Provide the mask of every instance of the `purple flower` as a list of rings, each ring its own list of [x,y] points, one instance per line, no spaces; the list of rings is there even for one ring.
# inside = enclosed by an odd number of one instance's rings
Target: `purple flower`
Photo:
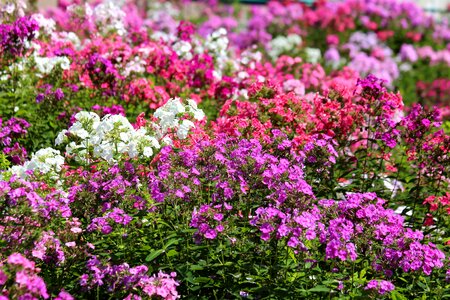
[[[223,214],[219,213],[214,215],[214,220],[219,221],[219,222],[223,220]]]
[[[421,121],[422,125],[423,125],[427,128],[429,128],[431,123],[430,120],[426,119],[424,119]]]
[[[55,98],[55,99],[59,101],[63,99],[64,98],[64,94],[63,91],[59,88],[54,92]]]
[[[365,290],[373,290],[377,291],[380,295],[383,295],[394,290],[396,288],[395,287],[391,282],[383,280],[372,280],[370,281],[369,281],[365,288]]]
[[[248,297],[249,294],[248,293],[244,291],[240,291],[240,293],[239,293],[241,297],[245,298]]]
[[[208,239],[215,239],[217,236],[217,232],[213,229],[208,229],[205,234],[204,236]]]
[[[39,93],[36,97],[36,103],[40,103],[44,100],[45,96],[43,93]]]
[[[104,234],[110,234],[112,231],[113,230],[111,226],[107,224],[106,224],[102,226],[101,231]]]
[[[18,253],[14,253],[10,255],[7,260],[8,264],[19,265],[26,269],[34,270],[35,264],[35,263],[25,258],[25,257]]]
[[[74,300],[75,298],[67,292],[63,290],[62,290],[55,299],[56,300]]]
[[[288,242],[287,245],[292,248],[296,248],[299,243],[298,239],[295,237],[291,237]]]
[[[400,56],[402,60],[406,61],[413,62],[413,63],[417,61],[419,57],[413,45],[405,44],[403,44],[400,50]]]
[[[8,277],[0,268],[0,285],[4,285],[8,279]]]
[[[39,29],[38,22],[29,16],[27,16],[18,18],[13,24],[0,24],[0,47],[5,53],[9,53],[13,56],[22,56],[24,51],[26,48],[26,43],[31,41],[35,36]]]
[[[267,234],[272,232],[274,229],[272,225],[268,223],[265,223],[260,227],[260,231]]]
[[[337,49],[333,47],[331,48],[329,48],[324,54],[324,58],[327,62],[334,63],[339,63],[340,59],[340,55]]]

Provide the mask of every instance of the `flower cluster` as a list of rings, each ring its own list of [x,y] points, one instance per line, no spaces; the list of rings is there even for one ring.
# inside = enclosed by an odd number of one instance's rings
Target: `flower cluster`
[[[0,47],[5,54],[9,54],[13,57],[18,56],[23,56],[26,49],[30,47],[30,43],[37,34],[39,27],[37,21],[27,16],[23,16],[14,21],[14,23],[10,24],[0,24]]]
[[[103,234],[107,234],[111,233],[112,229],[112,228],[109,224],[108,220],[112,220],[114,223],[119,224],[126,225],[130,223],[132,219],[132,217],[128,215],[122,210],[118,208],[114,208],[113,210],[109,212],[103,217],[94,218],[91,223],[87,228],[87,230],[92,231],[100,229]]]
[[[19,165],[23,163],[27,157],[27,153],[26,149],[19,144],[17,140],[24,137],[27,133],[27,129],[31,126],[26,120],[18,118],[12,118],[5,121],[0,117],[0,146],[4,154],[11,159],[11,162],[16,165]]]
[[[8,0],[0,5],[0,119],[0,299],[73,299],[72,294],[84,299],[196,299],[275,298],[279,299],[340,298],[441,298],[450,293],[448,282],[450,218],[450,151],[448,87],[450,30],[447,21],[435,19],[413,4],[387,0],[319,1],[310,6],[290,1],[274,1],[244,9],[215,1],[98,1],[60,0],[57,6],[31,15],[23,1]]]
[[[197,212],[196,208],[192,214],[192,218],[190,224],[191,227],[199,229],[198,230],[193,237],[200,242],[202,237],[208,239],[215,239],[220,232],[221,234],[224,230],[224,227],[222,223],[224,216],[222,212],[222,208],[225,208],[227,210],[231,210],[233,206],[226,204],[210,205],[202,205]]]
[[[180,122],[179,116],[186,113],[192,115],[195,120],[201,120],[205,117],[202,110],[198,109],[196,103],[192,100],[188,100],[188,105],[184,106],[177,97],[176,99],[170,99],[166,104],[155,111],[154,117],[159,120],[159,124],[151,123],[148,129],[154,131],[154,135],[150,135],[145,127],[134,128],[127,118],[120,114],[107,114],[101,119],[96,113],[83,111],[76,114],[74,123],[66,130],[61,131],[58,135],[55,142],[56,145],[67,144],[66,149],[66,154],[74,156],[76,160],[87,163],[91,155],[95,158],[100,158],[112,163],[116,163],[118,155],[126,153],[130,158],[143,157],[148,158],[152,157],[154,153],[154,149],[158,150],[161,146],[160,142],[171,144],[172,142],[171,138],[167,135],[170,130],[176,130],[176,136],[180,139],[186,139],[190,129],[195,127],[194,123],[188,119],[184,119]]]
[[[177,273],[166,274],[160,271],[159,273],[152,276],[147,276],[148,268],[144,265],[131,267],[127,264],[116,265],[106,264],[102,264],[100,260],[95,256],[88,260],[87,266],[90,273],[81,275],[80,284],[87,289],[91,289],[97,286],[108,286],[108,290],[113,291],[117,291],[123,289],[130,293],[123,299],[142,299],[140,295],[136,294],[136,290],[141,291],[141,295],[148,297],[158,296],[168,300],[178,299],[180,297],[175,288],[180,284],[174,279]]]
[[[365,289],[368,290],[373,290],[377,292],[378,294],[383,295],[390,292],[395,289],[395,287],[391,282],[384,280],[379,280],[381,281],[375,280],[371,280],[367,285]]]
[[[3,287],[10,285],[13,287],[8,294],[2,293],[2,298],[5,299],[11,298],[20,299],[35,299],[39,298],[48,299],[49,296],[46,285],[42,278],[38,276],[40,269],[36,267],[34,262],[29,260],[19,253],[12,253],[0,266],[0,285]],[[62,290],[58,299],[74,299],[67,293]],[[60,298],[63,294],[66,298]]]
[[[51,178],[55,179],[59,179],[59,174],[61,170],[64,163],[64,157],[60,155],[60,151],[56,150],[52,148],[46,148],[38,151],[32,155],[30,160],[25,162],[23,165],[16,165],[11,167],[10,170],[12,174],[15,174],[23,178],[28,176],[31,173],[37,172],[39,174],[48,174]]]

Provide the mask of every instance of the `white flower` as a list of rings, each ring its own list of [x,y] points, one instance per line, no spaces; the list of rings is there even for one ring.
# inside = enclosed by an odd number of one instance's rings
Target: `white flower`
[[[320,49],[307,47],[306,49],[305,47],[305,51],[307,58],[305,59],[309,62],[314,64],[319,62],[319,61],[321,57],[321,53]]]
[[[126,65],[123,72],[122,71],[122,75],[127,76],[129,76],[132,72],[137,73],[141,73],[145,72],[145,64],[146,64],[145,60],[141,59],[140,57],[136,56],[133,60],[129,61]]]
[[[61,69],[65,70],[69,70],[70,68],[70,61],[67,57],[63,56],[64,57],[59,57],[59,59],[57,63],[60,65]]]
[[[65,43],[70,42],[76,49],[80,49],[81,43],[81,42],[77,35],[73,32],[61,32],[57,31],[59,32],[53,32],[51,35],[52,42],[56,43],[61,42]]]
[[[53,68],[54,66],[50,61],[50,59],[46,57],[41,57],[35,56],[34,59],[36,66],[40,74],[49,74]]]
[[[186,111],[184,106],[181,103],[179,98],[173,98],[168,101],[165,105],[159,108],[155,111],[154,116],[160,120],[160,124],[162,132],[162,134],[165,134],[169,128],[173,128],[178,126],[179,122],[177,115]]]
[[[63,142],[67,140],[67,138],[66,134],[68,131],[64,129],[64,130],[61,131],[57,136],[55,140],[55,145],[59,145],[63,143]]]
[[[188,120],[183,120],[177,131],[177,137],[180,139],[184,139],[187,137],[190,128],[194,128],[195,126],[193,122]]]
[[[154,114],[155,117],[158,117],[159,114],[168,113],[174,114],[176,115],[180,113],[184,113],[185,112],[185,108],[180,101],[180,98],[171,98],[173,99],[169,99],[167,103],[161,107],[156,110]]]
[[[208,35],[204,44],[204,47],[208,50],[208,54],[212,55],[215,59],[215,64],[217,68],[215,70],[216,78],[220,79],[221,77],[222,71],[225,66],[228,59],[227,50],[229,42],[226,29],[221,28],[211,33],[213,34]]]
[[[408,211],[406,213],[407,216],[412,216],[412,209],[410,207],[406,206],[399,206],[395,211],[395,213],[400,214],[402,214],[404,210]]]
[[[148,140],[150,145],[154,148],[159,149],[161,147],[160,144],[156,138],[151,136],[146,136],[146,137]]]
[[[18,165],[14,165],[8,170],[12,173],[11,174],[18,176],[23,179],[27,176],[25,172],[26,172],[26,168],[24,166]]]
[[[180,117],[187,112],[193,115],[196,120],[202,120],[205,116],[202,110],[198,108],[196,102],[189,99],[186,106],[182,104],[180,98],[170,99],[164,106],[157,109],[154,115],[159,121],[159,123],[151,123],[152,131],[154,135],[149,134],[144,126],[135,130],[128,119],[121,115],[107,115],[100,120],[99,116],[95,113],[82,111],[75,115],[76,122],[67,130],[64,130],[59,133],[55,141],[57,145],[68,143],[66,147],[66,153],[73,156],[75,160],[82,162],[86,162],[90,156],[103,159],[110,163],[115,163],[120,158],[121,154],[127,154],[131,158],[143,157],[150,158],[154,153],[154,149],[158,149],[161,147],[159,139],[162,139],[162,143],[172,145],[172,140],[166,134],[169,129],[174,129],[179,139],[185,139],[191,128],[195,127],[194,123],[189,120],[183,120],[180,125]],[[54,164],[54,160],[49,160],[47,164]],[[76,136],[76,140],[69,140]]]
[[[249,99],[248,92],[248,90],[246,89],[243,89],[239,90],[238,94],[245,99]]]
[[[58,173],[60,172],[64,163],[64,157],[61,156],[59,151],[52,148],[41,149],[33,154],[30,161],[25,162],[23,166],[13,166],[10,170],[12,174],[16,174],[22,178],[26,178],[27,176],[26,171],[37,171],[44,174],[50,174],[51,178],[56,179],[59,177]]]
[[[130,158],[134,158],[138,156],[139,152],[138,151],[138,146],[136,142],[133,141],[128,144],[128,154]]]
[[[126,34],[125,26],[124,21],[126,15],[124,11],[112,1],[105,1],[95,7],[93,14],[96,23],[97,23],[98,27],[103,33],[107,33],[112,30],[116,31],[120,35],[122,36]]]
[[[78,122],[75,122],[69,129],[71,134],[75,135],[82,139],[86,139],[90,135],[88,131],[84,129],[82,123]]]
[[[153,155],[153,151],[151,147],[144,147],[143,154],[146,157],[151,157]]]
[[[278,36],[269,42],[269,55],[273,58],[271,59],[275,59],[281,55],[281,54],[289,52],[296,48],[297,46],[301,44],[302,40],[301,37],[295,34],[291,34],[287,36]]]
[[[167,136],[165,136],[162,140],[163,143],[167,145],[173,145],[173,142],[171,138]]]
[[[191,52],[192,48],[192,46],[188,41],[178,40],[172,47],[175,52],[176,52],[179,57],[187,60],[191,60],[193,57]]]
[[[249,78],[249,74],[248,73],[244,71],[240,71],[238,74],[238,76],[237,76],[240,81],[245,80],[243,79]]]
[[[96,123],[100,121],[100,118],[96,113],[84,111],[80,111],[75,115],[75,119],[81,122],[89,122],[94,121],[92,122]]]
[[[15,5],[14,3],[10,3],[6,5],[2,10],[8,14],[12,15],[11,14],[15,11]]]
[[[38,77],[42,77],[43,74],[50,74],[53,69],[58,65],[64,70],[66,70],[70,69],[70,62],[68,58],[66,57],[42,57],[38,56],[35,51],[33,56],[34,62],[39,72]]]
[[[32,18],[37,21],[38,24],[40,29],[41,29],[48,35],[52,34],[55,29],[56,25],[56,23],[53,19],[47,18],[46,18],[41,14],[36,14],[32,15]]]
[[[383,185],[384,185],[386,189],[392,192],[392,196],[390,197],[394,197],[397,193],[399,190],[403,192],[404,188],[401,182],[395,179],[388,178],[383,176]]]
[[[190,99],[187,99],[188,105],[187,107],[189,111],[190,112],[194,115],[194,119],[199,120],[199,121],[204,119],[205,117],[203,110],[199,109],[198,110],[197,104],[194,100]]]

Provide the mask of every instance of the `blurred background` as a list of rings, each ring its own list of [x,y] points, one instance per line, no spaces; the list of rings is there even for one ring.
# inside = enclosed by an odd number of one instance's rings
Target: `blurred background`
[[[433,15],[438,18],[448,17],[450,13],[450,0],[408,0],[418,4],[425,10],[429,13]],[[56,6],[58,0],[37,0],[38,7],[43,8]],[[268,0],[243,0],[239,2],[250,4],[264,4]],[[314,2],[314,0],[301,0],[298,2],[304,2],[309,4]],[[156,1],[154,0],[149,0],[149,2]],[[403,0],[398,0],[401,1]]]

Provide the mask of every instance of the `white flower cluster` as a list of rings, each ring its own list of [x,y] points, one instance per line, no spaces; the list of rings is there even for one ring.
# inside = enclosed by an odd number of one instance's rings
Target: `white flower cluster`
[[[83,111],[75,115],[76,122],[67,130],[60,131],[54,144],[58,145],[69,142],[66,146],[66,153],[69,155],[74,155],[75,160],[87,163],[91,154],[96,158],[101,158],[111,163],[115,163],[117,155],[126,153],[132,158],[136,157],[140,155],[147,157],[153,156],[153,152],[152,148],[159,149],[160,145],[156,138],[146,134],[145,128],[135,130],[128,120],[124,116],[118,115],[107,115],[101,119],[96,113]]]
[[[12,15],[15,14],[19,17],[24,17],[27,6],[26,1],[22,0],[8,0],[4,1],[4,0],[0,3],[0,21],[2,21],[2,14],[4,13],[8,15]]]
[[[175,7],[172,3],[168,2],[152,1],[148,1],[149,6],[149,10],[147,12],[147,19],[154,24],[158,24],[158,28],[154,30],[151,36],[152,39],[158,41],[161,39],[166,42],[172,42],[176,40],[176,27],[178,22],[176,20],[180,14],[179,9]]]
[[[227,50],[229,43],[228,37],[227,36],[227,32],[225,28],[220,28],[207,36],[205,43],[205,47],[209,52],[211,54],[215,57],[227,57]]]
[[[131,60],[127,62],[122,72],[122,75],[126,77],[128,77],[132,72],[137,73],[144,73],[145,71],[145,67],[146,63],[144,59],[140,58],[139,56],[135,56],[134,59]]]
[[[112,0],[108,0],[94,7],[93,16],[95,21],[98,27],[103,33],[107,33],[110,31],[115,31],[122,36],[126,34],[126,31],[124,23],[124,19],[126,15],[124,11]]]
[[[169,17],[173,19],[179,17],[180,13],[180,11],[176,6],[169,2],[151,1],[150,0],[147,14],[147,18],[155,22],[161,22]]]
[[[37,56],[35,51],[33,59],[34,57],[35,66],[37,67],[39,74],[36,76],[41,77],[45,74],[50,74],[53,69],[58,65],[60,66],[62,70],[69,70],[70,68],[70,61],[67,57],[63,56],[57,57],[43,57]]]
[[[306,59],[306,61],[314,64],[318,63],[321,58],[321,53],[320,49],[316,48],[305,47]]]
[[[168,101],[165,105],[159,108],[155,111],[154,116],[159,119],[159,125],[155,124],[156,133],[159,138],[163,138],[167,133],[169,129],[177,129],[177,137],[180,139],[185,139],[190,129],[196,127],[192,121],[186,119],[181,121],[181,124],[179,118],[180,114],[188,113],[192,115],[195,120],[201,120],[205,118],[205,114],[202,110],[198,108],[196,102],[188,98],[186,106],[181,103],[179,98],[173,98]],[[169,143],[171,141],[166,141]]]
[[[9,65],[7,69],[5,69],[2,71],[0,71],[0,81],[6,81],[10,80],[12,74],[19,72],[21,73],[21,79],[23,79],[29,76],[29,72],[24,72],[24,70],[27,70],[28,58],[29,57],[24,57],[13,63]],[[17,83],[20,88],[22,86],[22,82],[20,79]]]
[[[188,41],[178,40],[172,47],[179,57],[187,60],[191,60],[193,57],[191,51],[193,47],[192,46]]]
[[[245,66],[244,70],[246,68],[255,69],[256,65],[256,63],[260,62],[262,59],[262,52],[258,51],[256,47],[252,48],[254,49],[248,49],[241,53],[241,55],[237,63]],[[238,67],[240,66],[235,66]]]
[[[207,51],[209,55],[215,58],[216,66],[219,67],[219,72],[223,67],[228,59],[227,49],[229,44],[229,42],[226,29],[220,28],[211,34],[207,36],[206,40],[202,40],[195,37],[194,36],[191,42],[181,40],[176,38],[172,47],[179,57],[183,59],[190,60],[193,58],[193,52],[201,54]]]
[[[10,168],[11,173],[19,176],[22,178],[27,178],[27,171],[37,171],[43,174],[48,174],[54,179],[58,179],[58,174],[61,170],[61,168],[64,163],[64,157],[60,155],[59,151],[52,148],[44,148],[46,149],[41,149],[31,156],[31,160],[24,163],[24,165],[17,165]]]
[[[61,31],[63,32],[53,32],[51,36],[52,42],[56,43],[61,42],[69,42],[77,49],[81,49],[81,42],[78,36],[73,32],[67,32]]]
[[[39,25],[39,27],[45,34],[50,35],[53,33],[56,27],[56,23],[53,19],[44,17],[43,15],[39,13],[40,14],[33,14],[32,17]],[[38,36],[39,35],[35,36],[38,37]]]
[[[302,43],[302,40],[300,36],[295,34],[290,34],[287,36],[278,36],[273,39],[269,42],[269,49],[268,54],[272,57],[270,58],[275,59],[278,57],[282,54],[292,51],[294,49]]]
[[[68,130],[64,130],[59,133],[55,141],[55,145],[66,144],[66,154],[74,156],[74,159],[80,162],[87,163],[90,157],[105,159],[108,163],[115,163],[120,154],[128,154],[129,158],[141,157],[148,158],[153,155],[155,149],[161,148],[160,141],[167,144],[171,144],[171,140],[165,136],[170,129],[177,130],[177,134],[178,138],[182,139],[186,138],[190,128],[195,127],[194,123],[188,120],[184,120],[180,122],[179,115],[186,113],[191,113],[195,119],[200,120],[204,118],[204,112],[196,107],[196,103],[192,100],[188,100],[188,105],[182,105],[179,98],[175,99],[170,99],[166,105],[157,109],[154,116],[160,120],[160,124],[151,124],[151,129],[155,130],[155,133],[149,133],[145,127],[135,129],[125,117],[120,115],[107,115],[101,119],[96,113],[83,111],[76,114],[75,117],[76,121]]]
[[[216,68],[214,74],[217,79],[222,79],[222,71],[225,67],[226,63],[229,59],[227,52],[227,49],[229,44],[229,40],[227,36],[227,32],[225,28],[220,28],[212,33],[213,34],[208,35],[204,44],[205,48],[207,49],[209,54],[215,58]]]

